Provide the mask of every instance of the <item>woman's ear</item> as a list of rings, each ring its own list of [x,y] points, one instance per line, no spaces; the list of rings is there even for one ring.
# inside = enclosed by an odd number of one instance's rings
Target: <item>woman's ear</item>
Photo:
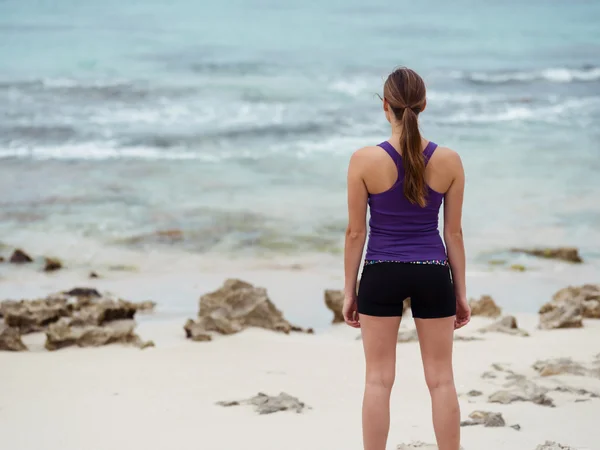
[[[386,113],[389,113],[389,105],[388,101],[384,98],[383,99],[383,108]]]
[[[427,106],[427,100],[425,99],[423,107],[421,111],[421,112],[425,111],[425,110]]]

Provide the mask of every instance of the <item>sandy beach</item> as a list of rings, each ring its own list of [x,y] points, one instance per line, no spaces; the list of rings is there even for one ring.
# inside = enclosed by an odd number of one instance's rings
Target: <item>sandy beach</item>
[[[19,353],[0,352],[0,433],[3,450],[79,450],[197,448],[210,450],[249,449],[361,449],[360,413],[364,365],[359,332],[343,325],[330,325],[332,315],[323,304],[323,289],[339,287],[339,279],[333,275],[296,270],[251,269],[230,274],[267,288],[270,297],[292,323],[315,327],[315,334],[292,333],[288,335],[260,329],[249,329],[231,336],[216,336],[212,342],[192,342],[184,338],[183,322],[197,313],[199,295],[217,289],[224,281],[223,273],[194,274],[118,274],[95,280],[85,280],[79,272],[64,270],[51,276],[17,266],[1,281],[2,298],[31,298],[79,285],[94,286],[132,300],[158,299],[156,313],[136,316],[139,336],[155,341],[156,347],[144,350],[117,345],[95,348],[68,348],[54,352],[45,351],[43,333],[25,335],[23,340],[31,351]],[[455,371],[463,421],[475,410],[502,413],[506,427],[466,426],[462,428],[464,449],[532,449],[549,439],[580,450],[600,450],[600,433],[596,424],[600,411],[600,399],[589,393],[600,394],[600,378],[594,376],[566,375],[542,376],[532,366],[536,361],[567,357],[592,369],[599,367],[600,320],[585,320],[581,329],[539,330],[537,314],[515,314],[520,328],[531,334],[526,337],[476,331],[495,320],[478,316],[456,335],[480,337],[480,340],[455,342]],[[434,443],[428,392],[424,380],[417,342],[398,343],[397,376],[392,398],[392,424],[388,448],[417,441]],[[508,404],[489,403],[489,396],[503,388],[516,373],[544,390],[556,407],[521,401]],[[249,404],[225,408],[216,402],[249,399],[260,392],[271,395],[285,392],[307,405],[301,413],[286,411],[259,416]],[[167,313],[161,310],[161,300],[167,298],[173,307]],[[404,318],[402,329],[413,328],[412,318]],[[474,389],[482,393],[477,396],[466,395]]]

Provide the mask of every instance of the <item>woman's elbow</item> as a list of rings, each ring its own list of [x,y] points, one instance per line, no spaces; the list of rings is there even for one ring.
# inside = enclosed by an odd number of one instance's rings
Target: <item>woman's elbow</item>
[[[446,241],[459,241],[463,240],[463,233],[462,228],[457,228],[459,229],[445,229],[444,232],[444,237]]]
[[[352,240],[357,240],[364,239],[366,236],[366,229],[364,228],[354,228],[349,226],[346,231],[346,238]]]

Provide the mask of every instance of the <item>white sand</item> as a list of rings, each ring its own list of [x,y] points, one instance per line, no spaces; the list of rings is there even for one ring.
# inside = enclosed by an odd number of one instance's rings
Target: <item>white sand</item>
[[[261,330],[248,330],[232,337],[221,337],[207,344],[184,341],[182,319],[143,323],[139,330],[142,337],[156,341],[158,347],[146,350],[114,346],[95,349],[66,349],[52,353],[42,350],[43,335],[26,336],[31,353],[0,353],[0,448],[8,450],[161,450],[183,448],[210,450],[256,449],[299,450],[361,449],[360,411],[364,369],[361,342],[356,340],[357,331],[341,325],[314,335],[293,334],[288,336]],[[536,331],[537,316],[518,316],[522,326],[533,334],[528,338],[486,333],[483,341],[455,343],[457,388],[462,394],[474,388],[484,392],[484,397],[460,397],[463,417],[477,409],[501,412],[509,425],[520,423],[522,430],[478,426],[462,428],[465,450],[533,449],[548,438],[582,449],[600,450],[600,398],[576,404],[577,395],[550,393],[557,405],[556,409],[528,403],[505,405],[487,403],[486,396],[498,389],[497,380],[483,380],[480,375],[496,362],[507,363],[514,370],[536,380],[531,364],[540,358],[567,356],[589,364],[600,350],[600,321],[587,321],[581,330]],[[415,440],[433,442],[429,400],[416,343],[398,344],[397,378],[392,400],[392,424],[388,448]],[[250,406],[224,407],[215,405],[216,401],[246,399],[260,392],[276,395],[282,391],[298,397],[312,408],[299,415],[288,411],[259,417]],[[600,392],[600,379],[572,376],[551,379]],[[489,320],[477,319],[462,334],[472,334]],[[410,318],[403,326],[412,326]]]
[[[158,347],[142,351],[117,345],[95,349],[66,349],[52,353],[43,350],[43,334],[24,337],[32,351],[18,354],[0,352],[0,450],[168,450],[182,448],[209,450],[304,450],[361,449],[360,413],[364,367],[361,342],[356,340],[359,332],[343,325],[329,326],[331,315],[323,304],[323,288],[340,288],[339,270],[316,272],[263,266],[244,270],[231,269],[228,273],[268,288],[270,296],[294,324],[316,327],[316,335],[293,334],[288,336],[262,330],[248,330],[235,336],[221,337],[207,344],[185,341],[182,328],[185,318],[196,315],[198,295],[217,288],[227,276],[227,270],[211,271],[190,266],[167,272],[107,273],[104,279],[86,280],[87,270],[65,270],[49,276],[28,268],[7,268],[6,264],[0,286],[0,298],[30,298],[81,285],[112,291],[133,301],[152,299],[160,303],[155,316],[139,317],[141,337],[154,340]],[[538,359],[566,356],[590,365],[600,350],[600,321],[586,321],[584,329],[537,331],[537,315],[517,315],[521,326],[533,335],[527,338],[487,333],[482,341],[455,343],[456,386],[461,394],[473,389],[484,391],[481,397],[460,396],[463,419],[476,409],[501,412],[508,425],[521,424],[522,430],[476,426],[462,428],[464,450],[530,450],[549,438],[580,449],[600,450],[600,398],[576,403],[577,395],[551,392],[556,409],[528,403],[489,404],[486,397],[500,388],[500,381],[480,378],[492,363],[506,363],[515,371],[546,385],[562,383],[600,393],[600,379],[574,376],[551,377],[540,381],[531,366]],[[398,344],[398,369],[392,401],[392,424],[388,448],[415,440],[434,442],[428,393],[425,386],[417,343]],[[247,399],[260,392],[275,395],[284,390],[313,408],[301,414],[283,412],[259,417],[249,405],[226,408],[215,405],[215,401]],[[519,301],[508,297],[521,289],[518,274],[505,290],[493,289],[503,282],[499,278],[488,291],[504,307]],[[477,317],[461,334],[478,335],[476,330],[490,321]],[[412,327],[412,319],[406,319],[402,327]],[[477,277],[471,277],[470,286],[477,285]]]

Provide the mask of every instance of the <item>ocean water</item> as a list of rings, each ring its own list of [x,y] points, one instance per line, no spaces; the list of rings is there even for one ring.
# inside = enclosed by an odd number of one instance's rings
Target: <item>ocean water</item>
[[[60,2],[0,0],[0,237],[5,244],[43,240],[60,255],[64,238],[139,250],[176,249],[187,253],[249,258],[341,254],[346,220],[345,174],[350,154],[357,148],[386,140],[389,131],[378,97],[386,76],[398,64],[416,69],[428,84],[428,106],[421,118],[423,135],[462,154],[467,176],[464,222],[469,260],[475,267],[515,246],[577,245],[588,262],[600,262],[600,1],[583,0],[479,1],[472,0],[407,2],[311,0],[288,2],[269,0],[195,1],[118,1],[64,0]]]

